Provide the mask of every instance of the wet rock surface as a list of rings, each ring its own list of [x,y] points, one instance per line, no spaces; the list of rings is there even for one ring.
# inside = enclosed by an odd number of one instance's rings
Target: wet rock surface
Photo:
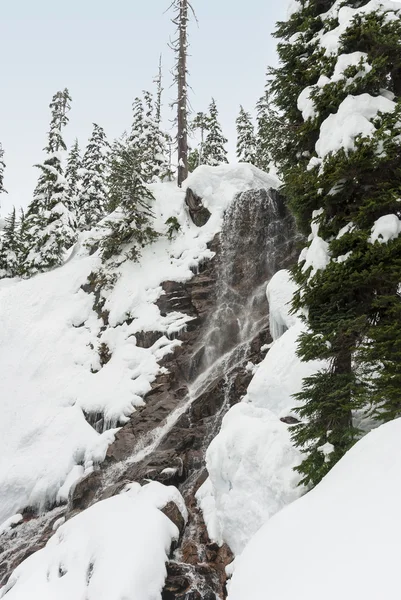
[[[190,215],[195,225],[201,227],[206,224],[209,219],[211,215],[210,211],[203,205],[202,200],[199,196],[197,196],[189,187],[186,192],[185,202],[188,207]]]
[[[68,505],[19,525],[14,531],[0,537],[0,585],[5,583],[13,569],[30,554],[42,547],[53,533],[54,522],[63,515],[68,519],[98,501],[120,493],[128,483],[137,481],[143,484],[151,480],[178,487],[186,501],[189,517],[185,525],[176,506],[172,502],[162,510],[177,526],[180,532],[180,539],[167,566],[167,577],[162,600],[215,600],[226,596],[226,568],[234,556],[226,545],[220,547],[209,540],[203,517],[196,504],[195,493],[207,477],[205,454],[208,446],[220,429],[222,418],[230,407],[242,399],[253,375],[247,363],[257,364],[263,358],[261,347],[271,342],[267,321],[268,310],[264,286],[273,273],[292,264],[296,252],[295,227],[276,191],[258,190],[241,194],[228,211],[222,231],[209,245],[216,257],[201,265],[190,282],[184,283],[166,281],[157,304],[162,314],[178,311],[191,316],[186,328],[179,336],[181,345],[162,360],[163,372],[158,376],[146,398],[144,406],[137,409],[117,434],[114,443],[109,447],[105,462],[79,482],[70,495]],[[201,200],[188,193],[186,200],[193,219],[202,224],[207,215],[202,213]],[[151,347],[160,337],[160,332],[141,332],[136,335],[138,346]],[[87,417],[99,423],[99,415]]]

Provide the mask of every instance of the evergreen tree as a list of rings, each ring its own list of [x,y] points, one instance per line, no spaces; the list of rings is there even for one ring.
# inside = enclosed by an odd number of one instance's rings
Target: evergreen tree
[[[48,143],[45,149],[47,156],[44,162],[36,166],[40,169],[41,173],[35,190],[33,199],[28,208],[21,231],[21,241],[22,249],[20,269],[22,275],[27,276],[50,269],[62,263],[66,249],[72,245],[76,238],[75,229],[75,218],[68,208],[69,204],[68,185],[63,173],[62,161],[66,146],[61,133],[68,122],[68,115],[71,100],[67,88],[54,96],[50,105],[52,115],[48,137]]]
[[[236,121],[237,133],[237,159],[241,162],[245,162],[255,164],[256,160],[256,143],[253,123],[250,113],[246,112],[242,106],[240,106],[240,112]]]
[[[206,132],[208,131],[209,121],[208,116],[202,112],[198,112],[192,121],[191,126],[191,132],[200,132],[200,142],[198,146],[192,150],[188,160],[189,162],[189,171],[192,172],[195,168],[203,163],[203,158],[205,139]]]
[[[81,176],[81,168],[82,166],[78,139],[76,139],[69,153],[65,175],[68,185],[68,194],[69,204],[68,208],[73,212],[76,211],[80,188]]]
[[[144,162],[146,166],[145,181],[149,183],[159,181],[168,177],[169,169],[167,154],[167,136],[160,128],[159,114],[160,108],[158,104],[154,105],[152,93],[144,91],[144,104],[145,108],[144,115]],[[159,96],[157,102],[161,102]]]
[[[107,202],[108,191],[107,186],[109,145],[107,141],[105,133],[102,127],[94,122],[92,133],[83,157],[82,164],[82,177],[81,190],[77,210],[78,225],[80,229],[90,229],[96,225],[105,214]]]
[[[202,160],[203,164],[214,166],[228,162],[226,157],[227,153],[224,146],[227,142],[222,133],[221,127],[218,120],[218,111],[214,98],[209,106],[208,123],[208,132],[204,144]]]
[[[0,145],[0,194],[5,192],[4,185],[4,172],[5,168],[4,155],[4,151],[1,144]]]
[[[140,256],[140,252],[143,247],[157,238],[157,234],[152,227],[151,221],[153,217],[151,208],[154,198],[150,190],[143,179],[141,159],[137,156],[135,146],[121,144],[118,149],[114,147],[113,160],[110,175],[110,194],[113,203],[117,208],[112,219],[107,223],[108,231],[102,242],[102,260],[106,261],[124,252],[124,258],[137,261]]]
[[[120,203],[123,192],[123,188],[119,189],[117,185],[117,180],[122,184],[123,179],[117,179],[117,175],[115,171],[119,168],[120,157],[125,149],[130,145],[131,152],[133,152],[133,144],[129,140],[129,135],[125,132],[122,136],[114,141],[111,147],[109,155],[108,176],[107,184],[108,190],[108,196],[106,210],[107,213],[111,213],[117,209]]]
[[[194,149],[190,151],[188,158],[188,169],[191,174],[200,164],[200,153],[198,149],[199,148],[194,148]]]
[[[11,213],[5,220],[5,225],[0,240],[0,278],[9,277],[13,277],[18,273],[19,250],[19,245],[18,232],[16,220],[16,211],[14,207]]]
[[[256,107],[257,115],[257,128],[255,138],[255,166],[267,172],[269,171],[271,163],[274,162],[279,168],[283,157],[279,150],[283,143],[281,136],[283,126],[280,114],[272,101],[270,87],[272,81],[268,79],[264,93],[259,100]]]
[[[168,158],[168,136],[160,130],[160,125],[157,120],[158,116],[159,107],[154,105],[153,97],[150,92],[144,91],[142,99],[138,97],[134,100],[133,107],[133,121],[129,138],[129,142],[133,150],[140,161],[142,166],[142,174],[145,182],[149,183],[169,178],[170,174],[170,170]]]
[[[384,243],[374,238],[373,232],[382,217],[400,218],[399,199],[401,195],[401,161],[399,150],[401,119],[399,76],[401,65],[401,10],[394,11],[394,5],[374,5],[368,12],[365,1],[346,0],[340,4],[329,0],[304,2],[287,22],[278,24],[280,66],[270,71],[269,89],[280,115],[277,131],[270,148],[284,178],[286,193],[303,231],[312,229],[308,246],[301,255],[295,274],[299,289],[294,301],[294,309],[302,309],[307,327],[299,342],[299,354],[303,360],[325,359],[328,366],[305,380],[298,398],[303,403],[298,411],[302,419],[293,429],[293,440],[307,455],[298,469],[305,484],[316,484],[359,437],[353,422],[352,411],[373,402],[379,412],[386,413],[386,418],[400,414],[399,386],[400,330],[397,321],[400,315],[401,241],[396,235]],[[338,28],[338,13],[340,9],[350,18]],[[347,130],[339,115],[351,111]],[[337,35],[338,41],[327,52],[326,40],[333,40]],[[344,7],[355,9],[346,13]]]

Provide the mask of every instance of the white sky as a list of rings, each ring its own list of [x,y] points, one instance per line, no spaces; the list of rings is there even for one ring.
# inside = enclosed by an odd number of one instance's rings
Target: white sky
[[[157,70],[159,53],[163,54],[165,70],[165,120],[169,119],[168,101],[174,97],[169,70],[173,58],[166,44],[174,30],[165,11],[171,0],[11,0],[2,3],[0,29],[2,52],[0,111],[0,140],[5,151],[6,172],[5,185],[9,193],[1,198],[1,214],[8,212],[12,204],[26,206],[30,201],[38,174],[32,165],[41,160],[50,118],[48,105],[54,93],[67,86],[73,99],[70,122],[64,134],[67,143],[78,137],[81,147],[85,146],[93,121],[102,125],[111,141],[131,126],[131,100],[144,89],[150,89]],[[285,18],[288,0],[192,0],[200,26],[191,25],[190,83],[193,89],[191,100],[195,111],[206,110],[212,95],[216,99],[224,132],[233,150],[235,142],[235,120],[241,103],[248,110],[252,110],[263,89],[267,65],[276,63],[275,41],[271,36],[276,21]]]

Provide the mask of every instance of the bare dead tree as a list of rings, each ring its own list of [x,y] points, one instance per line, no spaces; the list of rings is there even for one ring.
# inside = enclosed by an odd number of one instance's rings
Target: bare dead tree
[[[188,52],[188,33],[189,11],[196,18],[194,10],[189,0],[173,0],[170,6],[174,13],[172,20],[173,24],[177,27],[176,38],[170,42],[170,46],[176,54],[176,63],[173,71],[174,81],[177,86],[177,98],[173,105],[177,107],[177,135],[178,157],[178,172],[177,183],[180,188],[183,182],[188,176],[188,115],[189,111],[187,78],[188,72],[187,64]]]
[[[160,125],[161,121],[162,97],[163,90],[162,83],[163,78],[162,69],[162,55],[160,55],[159,60],[158,73],[154,80],[156,84],[157,88],[156,103],[155,112],[155,116],[157,124]]]

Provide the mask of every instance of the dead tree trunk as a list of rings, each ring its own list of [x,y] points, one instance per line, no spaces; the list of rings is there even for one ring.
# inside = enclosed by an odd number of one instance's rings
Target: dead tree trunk
[[[183,182],[188,176],[188,150],[187,127],[188,112],[187,109],[187,84],[186,80],[187,70],[187,48],[188,44],[187,35],[188,13],[188,4],[187,0],[180,0],[179,29],[178,69],[177,76],[178,91],[177,104],[177,124],[178,130],[177,134],[178,150],[178,186],[181,187]]]
[[[189,0],[173,0],[171,6],[176,14],[172,21],[177,27],[177,37],[170,45],[176,54],[176,63],[174,73],[174,78],[177,85],[177,101],[173,104],[177,106],[177,135],[178,157],[178,172],[177,183],[180,188],[183,182],[188,176],[188,89],[187,82],[188,32],[189,10],[196,17]]]

